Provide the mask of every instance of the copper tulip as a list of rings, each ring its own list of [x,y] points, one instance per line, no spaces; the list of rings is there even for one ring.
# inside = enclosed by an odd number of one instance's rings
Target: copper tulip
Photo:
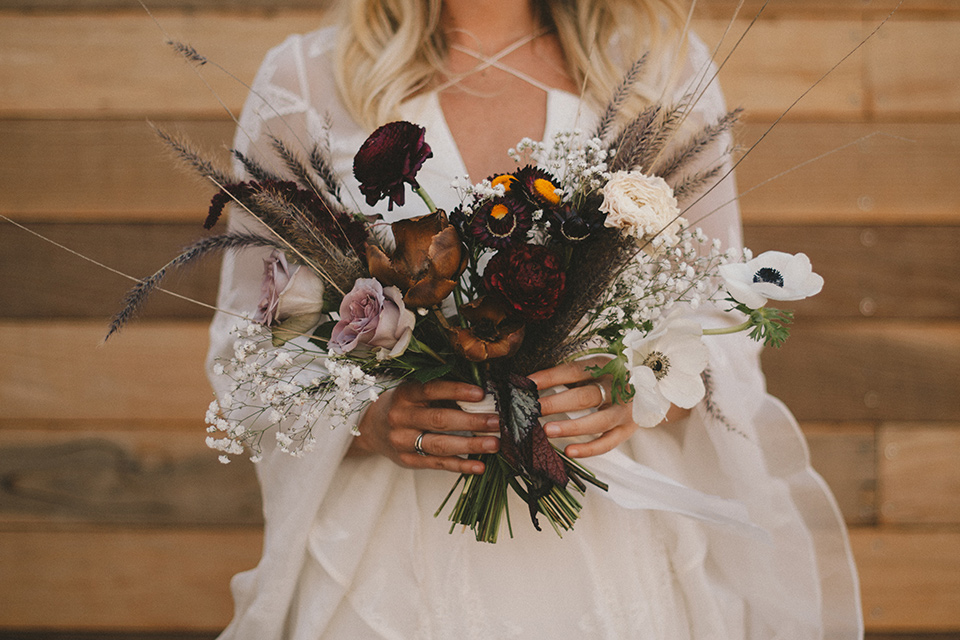
[[[518,350],[524,338],[525,328],[521,322],[508,317],[505,307],[500,301],[490,296],[484,296],[460,307],[460,312],[469,324],[469,328],[450,328],[451,343],[457,353],[472,362],[481,362],[491,359],[511,356]]]
[[[398,221],[391,225],[397,248],[389,256],[380,248],[371,244],[367,245],[367,258],[370,274],[384,284],[397,286],[404,294],[404,302],[409,307],[428,307],[438,304],[452,292],[467,263],[467,254],[454,227],[448,221],[446,215],[441,209],[427,215]]]

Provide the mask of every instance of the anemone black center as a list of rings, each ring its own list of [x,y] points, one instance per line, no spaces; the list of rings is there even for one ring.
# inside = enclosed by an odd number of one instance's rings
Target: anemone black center
[[[782,274],[776,269],[769,267],[763,267],[756,272],[753,277],[753,282],[756,283],[762,283],[761,282],[773,284],[781,288],[784,286],[784,280]]]
[[[670,363],[666,355],[658,351],[653,351],[647,356],[643,362],[643,364],[652,370],[657,380],[660,380],[667,375],[670,367]]]

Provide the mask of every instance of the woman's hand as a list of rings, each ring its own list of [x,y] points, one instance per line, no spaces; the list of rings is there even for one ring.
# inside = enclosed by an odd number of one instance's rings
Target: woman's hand
[[[385,393],[365,411],[359,425],[360,434],[351,445],[351,452],[383,455],[401,466],[409,468],[442,469],[458,473],[481,474],[485,468],[482,462],[458,457],[465,454],[495,453],[499,446],[499,438],[492,436],[472,436],[455,435],[445,432],[460,431],[481,433],[488,432],[500,432],[497,414],[474,414],[446,406],[456,401],[478,401],[483,399],[484,391],[476,386],[458,382],[435,380],[425,384],[407,382]],[[420,447],[428,455],[420,455],[415,449],[418,437],[422,435]]]
[[[640,426],[632,420],[632,403],[612,404],[611,376],[595,378],[587,368],[593,366],[603,367],[607,360],[603,358],[591,358],[563,364],[531,374],[529,378],[535,382],[540,391],[559,385],[567,385],[569,389],[540,399],[543,416],[593,409],[597,411],[576,419],[549,421],[543,426],[547,437],[563,437],[597,435],[589,442],[569,444],[564,451],[570,458],[583,458],[606,453],[628,439]],[[679,419],[688,414],[689,410],[671,407],[667,420]]]

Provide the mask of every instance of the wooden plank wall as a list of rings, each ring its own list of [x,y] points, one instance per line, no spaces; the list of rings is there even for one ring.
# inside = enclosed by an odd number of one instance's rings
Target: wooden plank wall
[[[828,282],[821,297],[796,305],[801,318],[787,347],[764,357],[771,390],[791,405],[809,437],[813,459],[833,488],[848,522],[862,578],[865,620],[874,639],[952,637],[960,633],[960,238],[960,4],[954,0],[908,0],[888,25],[800,102],[738,169],[744,191],[790,168],[871,134],[876,134],[748,193],[742,201],[750,247],[805,251]],[[223,468],[203,446],[202,413],[211,396],[202,372],[208,311],[173,299],[157,299],[140,322],[104,348],[98,342],[127,282],[5,223],[0,223],[0,603],[0,636],[47,638],[114,633],[117,637],[210,636],[230,618],[229,575],[255,565],[260,543],[258,495],[250,466],[240,461]],[[144,123],[148,119],[179,128],[214,149],[230,139],[231,123],[191,70],[168,51],[155,24],[128,0],[3,0],[0,4],[0,213],[124,272],[144,276],[196,235],[207,192],[173,168]],[[740,142],[750,146],[792,101],[862,40],[894,6],[894,1],[791,0],[773,3],[720,75],[731,103],[749,108]],[[266,49],[291,32],[313,29],[322,13],[308,0],[157,0],[151,3],[163,28],[249,81]],[[714,43],[737,2],[703,0],[696,28]],[[180,278],[175,288],[188,296],[213,301],[216,269],[206,265]],[[203,72],[231,109],[241,105],[245,90],[208,66]]]

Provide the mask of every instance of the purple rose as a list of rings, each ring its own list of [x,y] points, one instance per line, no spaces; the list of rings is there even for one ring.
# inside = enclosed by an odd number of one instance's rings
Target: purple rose
[[[290,317],[316,315],[322,311],[324,287],[320,278],[308,268],[297,265],[290,266],[282,250],[274,250],[268,258],[264,260],[264,274],[261,290],[262,296],[253,320],[269,326],[274,326]]]
[[[334,328],[328,346],[333,353],[346,354],[358,347],[379,347],[386,352],[385,358],[397,357],[405,351],[412,337],[412,332],[415,322],[415,316],[413,312],[405,308],[400,290],[394,286],[383,287],[375,278],[357,280],[352,290],[343,298],[340,308],[340,319]]]

